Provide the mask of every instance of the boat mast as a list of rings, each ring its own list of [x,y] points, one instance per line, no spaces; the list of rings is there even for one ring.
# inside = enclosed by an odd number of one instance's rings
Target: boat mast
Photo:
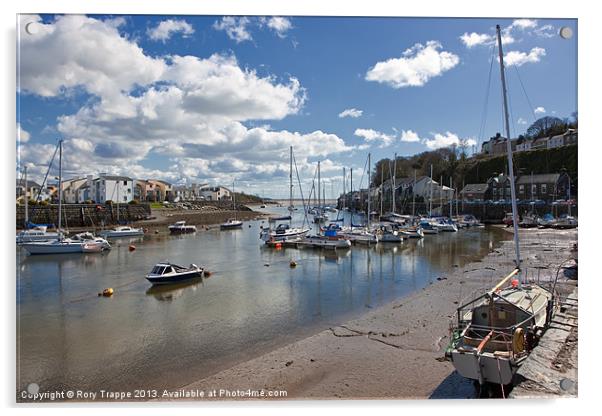
[[[415,193],[416,175],[416,171],[414,168],[414,181],[412,189],[412,217],[416,216],[415,215]],[[412,221],[414,221],[414,218],[412,218]]]
[[[234,186],[235,184],[235,179],[233,178],[232,195],[233,205],[234,215],[235,221],[237,216],[236,213],[235,196]]]
[[[501,30],[499,25],[496,25],[496,29],[498,41],[498,47],[500,68],[502,88],[503,95],[504,113],[505,127],[507,139],[507,147],[508,169],[510,181],[512,204],[514,239],[516,255],[516,267],[520,270],[520,250],[518,236],[518,217],[515,188],[513,163],[512,156],[512,148],[511,144],[509,120],[506,84],[501,35]]]
[[[394,157],[394,165],[392,179],[392,212],[395,213],[396,211],[395,191],[395,187],[396,169],[397,155],[395,152]]]
[[[370,216],[371,210],[370,208],[371,196],[371,155],[369,152],[368,157],[368,201],[367,208],[368,214],[367,225],[367,229],[370,230]]]
[[[354,209],[353,182],[353,168],[350,168],[350,192],[351,196],[350,205],[350,225],[352,231],[353,229],[353,213]]]
[[[452,193],[452,197],[450,197],[449,207],[450,211],[450,220],[452,219],[453,215],[453,193],[452,182],[452,178],[450,175],[450,193]]]
[[[60,232],[61,228],[62,206],[62,146],[63,140],[59,139],[59,173],[58,196],[59,201],[58,212],[58,231]]]
[[[443,177],[441,174],[440,181],[440,216],[443,217]]]
[[[25,215],[24,228],[28,228],[28,221],[29,223],[28,216],[28,195],[27,170],[27,166],[24,166],[24,179],[25,187],[24,185],[25,191],[24,190],[25,208]]]
[[[321,203],[320,199],[321,187],[320,161],[318,161],[318,185],[317,189],[318,205],[318,214],[321,214]]]
[[[380,215],[382,218],[383,214],[383,202],[384,196],[383,194],[384,186],[383,180],[384,182],[384,171],[383,164],[381,164],[381,172],[380,197]]]
[[[343,167],[343,199],[342,206],[344,212],[346,205],[346,169],[347,168]]]
[[[293,148],[294,147],[290,146],[290,158],[289,177],[290,185],[289,198],[289,206],[288,208],[289,212],[293,212],[293,178],[292,174],[293,162]]]
[[[433,183],[432,177],[433,175],[433,167],[431,163],[430,177],[429,186],[429,217],[432,217],[432,197],[433,189],[432,191]]]
[[[568,216],[571,216],[571,185],[570,174],[568,177]]]

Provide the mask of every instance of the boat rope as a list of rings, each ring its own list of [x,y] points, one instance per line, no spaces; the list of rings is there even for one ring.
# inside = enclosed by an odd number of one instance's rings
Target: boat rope
[[[520,84],[523,92],[526,98],[528,104],[531,110],[531,114],[533,118],[533,121],[536,121],[536,117],[534,108],[530,100],[519,73],[518,66],[519,65],[514,65],[515,71],[517,75]]]
[[[485,97],[482,111],[481,116],[481,120],[478,137],[477,136],[478,144],[485,140],[484,139],[484,135],[486,127],[488,105],[491,87],[492,71],[493,63],[495,59],[494,56],[495,50],[495,46],[492,44],[490,60],[490,65],[487,84]]]
[[[502,398],[504,399],[506,398],[505,395],[504,386],[502,382],[501,382],[502,380],[501,369],[499,361],[499,357],[496,357],[497,366],[498,368],[498,372],[500,379],[500,385],[502,394]]]
[[[295,156],[293,155],[293,161],[297,178],[299,184],[301,200],[303,205],[304,216],[304,220],[302,226],[302,227],[305,226],[306,221],[309,226],[309,221],[307,215],[307,210],[304,197],[303,194],[303,189],[301,183]],[[311,199],[311,195],[310,193],[310,197]],[[309,205],[309,201],[308,199],[308,203]],[[292,217],[292,212],[291,215]]]

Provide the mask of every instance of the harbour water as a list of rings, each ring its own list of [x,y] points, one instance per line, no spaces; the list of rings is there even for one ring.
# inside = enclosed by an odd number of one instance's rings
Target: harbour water
[[[267,221],[249,221],[242,229],[225,231],[213,229],[182,236],[146,236],[135,241],[136,251],[128,251],[129,239],[114,242],[112,251],[100,254],[32,256],[17,248],[17,388],[20,392],[30,383],[37,383],[41,389],[124,390],[180,387],[232,365],[350,319],[378,306],[423,288],[450,269],[482,257],[508,234],[496,228],[476,228],[426,237],[422,240],[407,240],[400,244],[381,244],[370,247],[356,246],[338,253],[315,249],[273,249],[265,247],[259,239],[260,226],[267,226]],[[184,265],[195,263],[211,271],[212,276],[191,283],[157,288],[150,286],[143,276],[161,259]],[[111,298],[99,297],[98,293],[110,286],[116,292]],[[286,209],[268,207],[271,212],[282,215]],[[291,258],[297,262],[296,269],[289,266]]]

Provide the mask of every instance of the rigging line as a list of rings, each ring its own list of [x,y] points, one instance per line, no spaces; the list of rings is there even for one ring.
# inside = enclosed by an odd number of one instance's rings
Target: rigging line
[[[47,170],[40,188],[36,197],[36,201],[39,201],[41,194],[42,190],[44,187],[46,183],[47,179],[48,176],[59,147],[58,142],[55,148],[55,150],[51,159]]]
[[[301,200],[303,205],[304,216],[304,220],[302,226],[303,227],[304,226],[306,221],[309,226],[309,221],[307,215],[307,209],[305,204],[305,200],[303,195],[303,191],[297,166],[296,162],[296,158],[293,152],[293,161],[295,166],[295,170],[297,178],[299,184]],[[309,201],[308,199],[308,203],[309,205]]]
[[[519,82],[521,86],[529,106],[531,110],[531,114],[533,118],[534,122],[536,120],[535,111],[533,106],[528,95],[521,78],[518,70],[518,66],[514,64],[515,71],[519,80]]]
[[[491,87],[492,71],[494,59],[495,48],[495,44],[491,47],[490,65],[486,91],[484,103],[481,116],[481,121],[478,138],[479,142],[484,141],[484,137],[483,137],[485,130],[486,126],[488,105]]]

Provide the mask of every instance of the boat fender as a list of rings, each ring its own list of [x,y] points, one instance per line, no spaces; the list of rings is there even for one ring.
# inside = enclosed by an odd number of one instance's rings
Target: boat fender
[[[128,248],[130,252],[131,251],[135,251],[136,250],[136,246],[134,244],[130,244]]]
[[[154,232],[155,234],[159,234],[159,230],[155,230]]]
[[[297,263],[293,260],[290,261],[290,266],[291,268],[295,268],[297,265]]]
[[[114,292],[113,288],[108,288],[106,289],[104,289],[100,294],[99,292],[98,296],[110,297],[112,296]]]
[[[525,349],[525,341],[524,332],[523,328],[516,328],[514,332],[513,331],[512,344],[512,348],[514,353],[517,354],[523,352]]]

